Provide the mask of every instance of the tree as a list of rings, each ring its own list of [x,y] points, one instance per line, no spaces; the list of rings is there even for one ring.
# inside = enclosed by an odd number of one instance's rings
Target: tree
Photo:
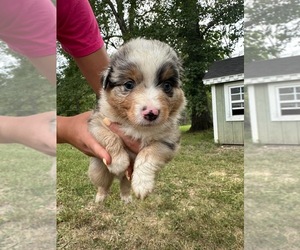
[[[25,58],[14,53],[2,44],[1,52],[14,58],[15,58],[16,65],[10,65],[7,72],[0,74],[0,115],[22,116],[35,114],[55,109],[56,98],[55,89],[46,79],[40,76],[30,62]]]
[[[65,57],[67,61],[67,66],[63,66],[58,70],[57,77],[57,114],[66,116],[70,116],[78,114],[91,109],[96,104],[94,92],[86,82],[74,61],[69,55],[65,54]]]
[[[254,0],[252,1],[247,1],[245,11],[245,49],[246,55],[245,60],[248,62],[252,61],[263,60],[280,57],[281,53],[285,50],[287,45],[291,40],[291,39],[299,37],[300,31],[300,18],[299,20],[300,9],[299,0],[282,1],[280,0],[271,1],[267,0]]]
[[[176,22],[181,45],[179,49],[182,53],[184,57],[184,68],[186,68],[184,89],[189,102],[189,108],[192,122],[191,131],[202,130],[210,128],[212,124],[207,95],[208,91],[207,87],[202,84],[202,79],[209,65],[216,60],[222,59],[231,53],[235,43],[242,34],[242,26],[238,27],[236,24],[242,18],[243,10],[243,1],[212,1],[204,3],[195,0],[193,1],[176,1],[175,8],[173,12],[173,17]]]
[[[125,42],[137,36],[149,37],[151,32],[149,29],[157,19],[159,14],[164,9],[160,9],[161,5],[160,1],[146,0],[118,0],[114,1],[110,0],[90,0],[91,5],[99,22],[105,43],[108,49],[114,48],[117,49]],[[156,26],[160,28],[161,24]]]

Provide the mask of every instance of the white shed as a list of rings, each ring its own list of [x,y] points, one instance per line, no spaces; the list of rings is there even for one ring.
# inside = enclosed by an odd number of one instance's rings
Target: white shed
[[[244,144],[244,56],[236,57],[214,62],[208,70],[203,79],[203,84],[211,86],[213,119],[214,137],[215,143],[226,144]]]
[[[300,56],[291,57],[253,62],[245,65],[245,85],[248,91],[249,104],[251,127],[252,140],[254,143],[271,144],[289,144],[300,145]]]

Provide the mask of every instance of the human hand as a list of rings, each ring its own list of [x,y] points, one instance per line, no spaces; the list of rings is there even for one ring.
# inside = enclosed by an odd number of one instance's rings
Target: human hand
[[[88,121],[90,117],[91,113],[90,111],[71,117],[65,117],[57,116],[57,143],[68,143],[72,145],[87,155],[103,159],[106,165],[110,165],[111,161],[111,157],[104,147],[102,147],[90,133],[88,130]],[[111,131],[117,134],[121,138],[128,149],[137,154],[140,150],[140,142],[132,139],[128,136],[124,135],[119,126],[119,124],[110,122],[106,117],[104,120],[104,122]],[[133,162],[128,167],[127,176],[130,180],[133,170]]]
[[[90,111],[74,116],[70,117],[65,117],[57,116],[57,143],[68,143],[72,145],[82,152],[89,156],[92,156],[101,159],[108,165],[111,163],[111,158],[109,154],[96,140],[90,133],[88,129],[88,121],[92,112]]]
[[[108,118],[104,118],[103,122],[104,122],[107,127],[113,132],[119,136],[123,141],[126,147],[131,151],[136,154],[138,154],[140,150],[141,142],[138,140],[134,140],[130,137],[125,135],[120,128],[120,125],[117,123],[112,123]]]
[[[1,126],[0,141],[2,143],[19,143],[51,156],[56,156],[56,141],[55,128],[51,122],[55,119],[56,115],[54,111],[22,117],[0,117]]]

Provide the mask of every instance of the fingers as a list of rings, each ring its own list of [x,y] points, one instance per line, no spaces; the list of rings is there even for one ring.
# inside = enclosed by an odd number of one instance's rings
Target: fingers
[[[91,152],[90,156],[93,156],[97,158],[102,159],[105,165],[110,165],[111,163],[111,157],[108,153],[97,141],[93,139],[95,141],[93,142],[92,142],[88,148],[90,148]]]
[[[57,116],[57,131],[58,143],[68,143],[72,145],[85,154],[89,156],[95,157],[100,159],[104,159],[104,161],[108,166],[111,162],[111,158],[109,154],[90,133],[88,129],[88,120],[90,117],[91,112],[90,111],[71,117],[65,117]]]
[[[104,118],[104,120],[103,121],[106,126],[109,127],[110,130],[116,134],[122,139],[125,144],[133,153],[138,154],[140,150],[140,141],[136,140],[134,140],[130,137],[125,135],[121,130],[119,126],[120,125],[116,123],[112,123],[108,118]]]

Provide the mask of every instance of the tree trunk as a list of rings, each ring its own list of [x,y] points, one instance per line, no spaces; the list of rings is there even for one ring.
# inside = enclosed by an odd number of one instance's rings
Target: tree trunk
[[[199,114],[195,113],[197,112],[192,112],[191,119],[191,127],[189,131],[192,132],[197,131],[201,131],[209,129],[212,127],[212,123],[211,118],[209,112],[210,111],[206,111]]]

